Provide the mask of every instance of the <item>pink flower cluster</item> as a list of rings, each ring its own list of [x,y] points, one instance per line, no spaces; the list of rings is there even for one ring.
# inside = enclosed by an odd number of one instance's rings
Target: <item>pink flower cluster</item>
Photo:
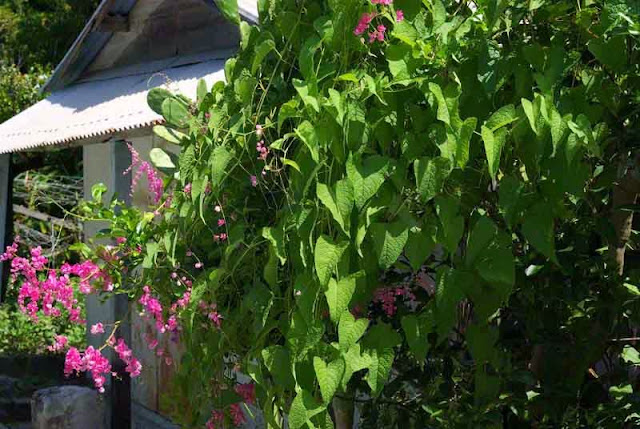
[[[370,13],[363,13],[363,14],[360,19],[354,30],[354,34],[357,36],[362,35],[368,28],[371,22],[376,15],[374,13],[368,14]]]
[[[135,149],[132,144],[127,143],[132,159],[132,163],[123,174],[131,173],[135,168],[135,173],[132,177],[131,188],[131,195],[132,195],[139,181],[143,174],[147,176],[149,191],[153,196],[153,200],[156,205],[159,202],[162,196],[164,189],[163,182],[158,173],[151,165],[149,162],[141,160],[139,154]]]
[[[353,31],[354,35],[359,36],[364,34],[370,27],[373,20],[378,15],[375,13],[363,13]],[[370,44],[376,41],[383,42],[384,40],[387,28],[382,24],[378,24],[373,30],[368,32],[368,42]],[[376,5],[389,6],[394,0],[371,0],[372,5]],[[400,22],[404,20],[404,15],[403,11],[399,9],[395,11],[395,18],[396,22]]]
[[[239,384],[235,386],[234,390],[243,400],[246,404],[254,405],[256,400],[255,395],[255,386],[252,382],[245,384]],[[246,422],[246,418],[242,410],[242,403],[240,402],[229,405],[229,415],[235,427],[239,427]],[[215,429],[223,426],[224,418],[224,412],[220,410],[213,410],[211,418],[207,421],[206,426],[207,429]]]
[[[400,286],[379,288],[375,291],[373,302],[381,304],[383,310],[388,317],[393,317],[397,311],[396,299],[401,298],[405,301],[409,301],[410,303],[415,302],[416,298],[409,286],[405,285]]]
[[[369,41],[370,44],[376,41],[376,40],[381,42],[384,41],[385,33],[386,32],[386,28],[383,24],[379,24],[374,31],[368,33]]]
[[[66,336],[62,335],[56,335],[54,344],[48,347],[48,350],[53,352],[57,352],[61,351],[66,348],[66,347],[68,343],[68,339]]]
[[[142,368],[141,364],[133,355],[132,351],[126,344],[121,337],[114,348],[120,359],[126,364],[125,371],[129,373],[131,377],[136,377],[140,375]]]
[[[74,371],[78,373],[86,371],[91,372],[95,387],[102,393],[104,392],[104,385],[106,381],[106,375],[111,374],[111,365],[108,359],[102,355],[100,351],[90,346],[81,354],[76,347],[71,347],[68,351],[65,358],[64,371],[65,377],[71,375]]]
[[[97,323],[93,325],[92,324],[90,331],[92,335],[96,335],[104,333],[104,325],[101,323]]]
[[[47,270],[48,259],[42,255],[42,249],[37,247],[30,250],[30,257],[26,258],[17,255],[19,236],[15,241],[0,257],[0,261],[11,261],[11,275],[14,282],[21,281],[17,300],[20,310],[27,315],[34,321],[39,321],[38,312],[42,311],[45,316],[60,317],[64,308],[68,311],[70,321],[78,324],[85,323],[81,318],[81,310],[75,297],[71,274],[79,278],[79,289],[81,293],[87,294],[93,291],[92,283],[102,281],[105,288],[113,288],[110,278],[99,269],[97,265],[90,261],[86,261],[78,264],[64,264],[58,273],[54,270]]]
[[[239,403],[235,403],[230,405],[229,409],[229,413],[232,419],[233,424],[237,427],[240,426],[246,422],[246,420],[243,411],[242,413],[241,404]]]
[[[191,282],[184,277],[181,279],[183,283],[189,282],[189,286],[180,299],[173,303],[168,310],[169,317],[165,321],[163,307],[159,300],[151,294],[150,286],[143,286],[143,294],[138,302],[143,306],[143,311],[142,315],[148,318],[152,317],[154,319],[156,328],[161,335],[168,331],[175,339],[181,329],[178,318],[178,312],[188,306],[191,298]],[[156,349],[158,343],[157,337],[146,333],[145,339],[150,350]],[[171,356],[165,356],[165,363],[169,366],[172,362]],[[164,349],[159,348],[156,354],[161,357],[164,353]],[[175,277],[172,272],[172,279],[177,277],[177,272]]]
[[[265,161],[266,161],[267,157],[269,153],[269,149],[265,146],[264,140],[260,140],[257,144],[256,146],[256,150],[259,154],[258,159]]]
[[[222,233],[218,234],[214,234],[213,237],[214,242],[219,242],[226,241],[228,237],[226,233]]]
[[[245,384],[240,384],[236,385],[234,389],[237,394],[243,399],[243,401],[251,405],[255,404],[256,397],[255,396],[255,383],[247,383]]]
[[[102,394],[104,391],[104,385],[106,381],[106,376],[110,374],[115,375],[112,371],[111,365],[108,359],[103,356],[100,349],[96,349],[92,346],[88,346],[85,351],[81,353],[77,348],[71,347],[68,351],[65,358],[64,371],[65,376],[70,376],[73,372],[80,373],[86,371],[91,373],[95,386]],[[123,339],[119,339],[117,345],[113,346],[113,341],[106,343],[113,347],[118,355],[127,365],[125,371],[129,373],[131,377],[136,377],[140,375],[142,368],[141,364],[133,355],[131,350],[125,343]]]
[[[199,309],[202,313],[206,314],[207,318],[218,328],[220,329],[223,317],[217,310],[217,306],[216,303],[207,304],[205,301],[201,300],[198,304]]]
[[[151,294],[150,288],[147,284],[143,288],[143,295],[140,297],[139,302],[143,307],[144,312],[147,313],[147,317],[152,316],[155,320],[156,327],[159,332],[162,333],[166,332],[167,327],[164,322],[163,309],[162,305],[158,299]]]
[[[222,411],[218,410],[214,410],[213,409],[211,418],[206,422],[206,429],[213,429],[222,428],[223,426],[224,418],[224,414]]]

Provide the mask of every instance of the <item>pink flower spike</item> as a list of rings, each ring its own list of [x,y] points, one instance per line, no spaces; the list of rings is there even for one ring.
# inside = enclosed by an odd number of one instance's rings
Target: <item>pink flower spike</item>
[[[250,180],[252,187],[256,187],[257,185],[257,177],[255,175],[251,175],[250,178]]]
[[[217,222],[218,226],[221,227],[225,225],[226,223],[225,219],[219,219]]]
[[[91,334],[95,335],[100,334],[105,332],[103,324],[99,322],[91,326]]]
[[[191,193],[192,188],[192,184],[190,183],[189,183],[185,185],[184,190],[183,190],[185,194],[190,195]]]
[[[125,237],[117,237],[116,240],[117,244],[123,244],[127,242],[127,238]]]
[[[396,11],[396,21],[399,22],[403,21],[404,19],[404,15],[403,11],[399,9],[399,10]]]

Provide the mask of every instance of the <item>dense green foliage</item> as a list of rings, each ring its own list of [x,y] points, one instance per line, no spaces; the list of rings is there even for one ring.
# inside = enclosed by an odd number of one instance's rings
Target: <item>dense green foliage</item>
[[[54,67],[63,56],[99,3],[98,0],[0,0],[0,56],[21,67],[26,71],[32,66],[39,65],[49,69]]]
[[[40,98],[39,90],[46,78],[46,74],[38,70],[32,70],[28,73],[22,73],[16,66],[0,60],[0,123],[3,122],[38,101]]]
[[[67,1],[63,0],[45,1],[0,0],[0,124],[40,100],[43,96],[40,91],[49,74],[78,34],[98,3],[96,0]],[[62,333],[69,336],[71,344],[82,344],[84,335],[80,327],[59,322],[46,321],[36,326],[20,313],[12,301],[16,292],[12,289],[5,298],[5,302],[0,307],[0,354],[29,353],[41,353],[51,344],[55,333]],[[13,156],[13,171],[14,175],[26,170],[37,170],[54,174],[81,175],[81,149],[65,149],[60,151],[21,153]],[[47,224],[29,219],[20,219],[21,223],[51,236],[54,241],[63,238]],[[59,206],[37,204],[26,204],[22,201],[13,202],[60,217]],[[19,234],[17,224],[13,231]]]
[[[83,325],[72,324],[62,320],[45,319],[36,325],[25,315],[9,305],[2,305],[0,309],[0,355],[32,355],[48,353],[47,347],[54,343],[54,336],[59,335],[65,335],[69,340],[69,345],[80,346],[85,343],[85,329]]]
[[[456,2],[395,0],[390,7],[360,1],[260,1],[260,27],[241,24],[241,51],[224,66],[228,84],[200,85],[195,102],[158,88],[149,93],[149,105],[168,120],[154,132],[181,147],[179,158],[155,148],[150,154],[174,194],[155,214],[113,204],[101,207],[101,187],[95,187],[95,201],[85,205],[84,217],[111,221],[106,234],[120,239],[121,258],[101,262],[119,284],[115,291],[139,297],[145,284],[168,306],[187,290],[172,274],[193,280],[191,304],[181,315],[184,354],[171,399],[177,418],[187,426],[203,425],[212,412],[238,400],[232,389],[238,371],[250,376],[257,385],[258,402],[270,427],[281,427],[286,413],[290,428],[331,426],[329,410],[342,419],[355,399],[360,404],[363,427],[620,427],[638,422],[637,351],[626,340],[638,322],[638,270],[607,250],[623,238],[620,217],[636,211],[640,86],[640,4],[636,1],[481,0]],[[376,12],[368,31],[383,23],[387,32],[371,44],[352,33],[363,13]],[[201,302],[215,305],[223,320],[218,330],[201,310]],[[613,201],[621,187],[635,194],[629,205]],[[232,0],[218,2],[231,18],[238,14]],[[81,249],[88,255],[103,255],[106,249]],[[396,10],[404,11],[404,20],[396,21]]]

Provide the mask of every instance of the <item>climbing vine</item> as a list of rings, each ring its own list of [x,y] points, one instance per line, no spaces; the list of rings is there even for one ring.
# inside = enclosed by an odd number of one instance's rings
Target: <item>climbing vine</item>
[[[357,406],[362,427],[509,427],[535,423],[539,427],[620,427],[637,423],[638,351],[634,349],[640,291],[632,224],[640,185],[638,158],[640,83],[640,5],[635,1],[462,0],[300,1],[259,1],[260,26],[239,23],[241,39],[238,54],[225,63],[225,83],[199,84],[196,101],[158,87],[148,93],[149,106],[167,120],[153,132],[181,149],[179,157],[156,147],[149,156],[161,175],[134,152],[133,176],[148,176],[153,198],[151,210],[129,208],[115,199],[105,206],[100,185],[80,213],[86,219],[109,221],[105,235],[115,240],[113,247],[77,245],[92,264],[90,292],[128,294],[156,324],[157,337],[147,339],[152,349],[161,335],[176,335],[184,347],[170,396],[176,419],[186,426],[240,424],[259,408],[268,427],[349,427]],[[140,365],[117,335],[117,324],[110,342],[135,376]],[[94,370],[85,353],[72,349],[69,370]],[[218,3],[225,14],[237,21],[237,7],[229,0]]]

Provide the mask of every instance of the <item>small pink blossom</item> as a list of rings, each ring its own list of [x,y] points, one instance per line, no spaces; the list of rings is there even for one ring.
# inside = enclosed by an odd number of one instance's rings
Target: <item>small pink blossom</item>
[[[250,182],[252,187],[256,187],[258,183],[257,182],[257,177],[255,175],[251,175],[250,178]]]
[[[192,185],[193,184],[189,183],[184,186],[183,192],[188,195],[191,195]]]
[[[116,240],[117,244],[123,244],[127,242],[127,238],[125,237],[117,237]]]
[[[404,15],[403,10],[398,9],[397,11],[396,9],[396,21],[399,22],[403,21],[404,19]]]
[[[197,269],[201,269],[202,268],[204,264],[202,262],[199,262],[195,263],[194,267]]]
[[[99,322],[91,326],[90,332],[94,335],[105,333],[103,324]]]
[[[217,223],[219,227],[221,227],[225,225],[226,223],[225,219],[221,218],[222,219],[218,219]]]

